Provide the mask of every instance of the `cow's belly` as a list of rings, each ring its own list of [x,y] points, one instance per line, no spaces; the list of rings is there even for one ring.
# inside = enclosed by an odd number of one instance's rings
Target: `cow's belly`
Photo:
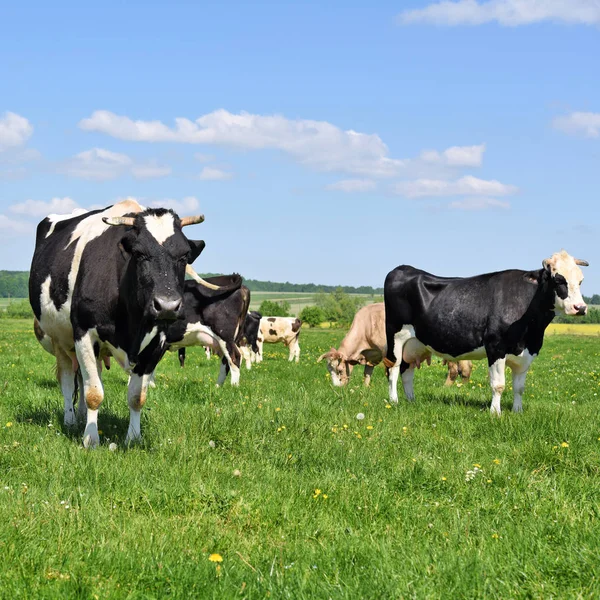
[[[437,356],[447,360],[457,361],[460,360],[480,360],[486,358],[487,356],[485,349],[483,346],[462,354],[456,356],[452,356],[446,353],[436,351],[433,347],[427,346],[431,353],[435,354]]]
[[[200,346],[209,347],[215,350],[219,350],[219,337],[208,327],[200,323],[191,323],[187,326],[182,340],[171,344],[172,348],[188,347],[193,346]]]
[[[267,333],[264,337],[263,341],[266,343],[277,343],[282,342],[286,344],[287,344],[295,337],[295,333],[293,336],[271,335]]]

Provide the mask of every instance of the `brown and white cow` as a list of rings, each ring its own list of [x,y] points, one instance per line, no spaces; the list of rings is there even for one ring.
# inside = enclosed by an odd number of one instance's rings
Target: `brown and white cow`
[[[319,357],[318,362],[327,359],[327,366],[334,386],[342,386],[347,384],[353,367],[358,364],[364,365],[364,385],[369,386],[374,367],[382,361],[386,351],[385,312],[384,303],[374,303],[361,308],[356,314],[350,329],[337,350],[334,348]],[[472,367],[471,361],[459,361],[458,363],[448,362],[448,374],[445,385],[451,385],[460,373],[464,381],[470,378]],[[421,361],[413,361],[415,366],[420,367]]]
[[[289,361],[299,362],[300,348],[298,340],[300,334],[302,322],[300,319],[293,317],[274,317],[262,317],[260,321],[260,327],[257,342],[258,351],[256,355],[256,362],[261,362],[263,359],[263,343],[276,343],[283,342],[289,349]]]

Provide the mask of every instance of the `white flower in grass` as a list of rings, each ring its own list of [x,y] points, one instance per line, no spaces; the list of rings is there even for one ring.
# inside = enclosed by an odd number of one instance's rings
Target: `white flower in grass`
[[[113,452],[117,450],[117,444],[113,442],[109,444],[109,449],[112,453]]]
[[[363,420],[364,420],[365,416],[363,413],[359,413],[356,415],[356,419],[360,421]]]
[[[210,440],[208,444],[210,448],[214,448],[213,449],[216,447],[216,443],[212,440]]]

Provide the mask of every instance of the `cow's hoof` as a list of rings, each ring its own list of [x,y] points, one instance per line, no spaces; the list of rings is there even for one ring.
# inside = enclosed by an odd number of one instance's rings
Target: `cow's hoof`
[[[64,426],[68,428],[73,428],[77,426],[77,419],[75,415],[74,411],[70,410],[69,413],[65,413],[64,418]]]
[[[89,449],[93,449],[99,446],[100,442],[97,427],[90,428],[86,427],[83,438],[83,444],[84,448]]]
[[[517,404],[513,405],[513,409],[512,409],[514,413],[522,413],[523,411],[522,405],[515,405]]]
[[[493,406],[490,409],[490,414],[493,416],[501,417],[501,409]]]

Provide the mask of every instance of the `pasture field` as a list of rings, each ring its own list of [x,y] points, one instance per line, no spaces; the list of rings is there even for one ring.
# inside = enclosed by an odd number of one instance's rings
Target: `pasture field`
[[[371,389],[361,387],[361,372],[354,372],[349,388],[334,389],[318,356],[343,337],[342,330],[302,330],[300,364],[289,364],[284,346],[265,346],[265,362],[242,374],[240,388],[214,388],[219,366],[216,357],[207,362],[201,349],[190,349],[185,369],[180,369],[173,353],[162,361],[142,419],[143,442],[128,449],[121,444],[127,431],[126,376],[116,366],[105,374],[106,398],[100,411],[101,447],[93,452],[81,448],[81,429],[74,433],[62,427],[62,400],[53,373],[53,359],[36,343],[29,320],[2,320],[0,324],[0,598],[151,598],[600,598],[600,345],[597,337],[550,336],[528,375],[523,414],[512,414],[510,376],[500,419],[489,416],[490,395],[485,364],[477,362],[471,383],[444,389],[445,370],[439,361],[415,374],[416,402],[389,406],[383,368],[376,368]]]
[[[290,315],[298,316],[301,311],[304,307],[315,305],[314,301],[315,293],[281,292],[253,292],[251,294],[250,310],[257,310],[263,300],[267,300],[279,302],[286,301],[290,304]],[[367,294],[348,294],[351,296],[356,296],[363,299],[365,304],[369,304],[383,301],[383,296],[377,294],[373,295]]]

